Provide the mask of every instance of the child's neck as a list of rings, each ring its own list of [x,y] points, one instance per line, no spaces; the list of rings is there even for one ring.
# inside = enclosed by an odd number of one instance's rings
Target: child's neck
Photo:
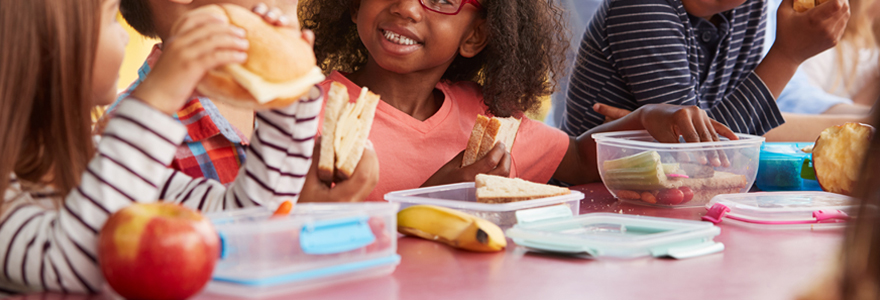
[[[442,76],[440,72],[419,72],[404,74],[395,73],[385,70],[370,60],[361,70],[348,75],[349,79],[357,85],[369,88],[373,92],[379,95],[383,101],[418,120],[423,121],[434,115],[440,108],[444,100],[444,94],[434,88]]]

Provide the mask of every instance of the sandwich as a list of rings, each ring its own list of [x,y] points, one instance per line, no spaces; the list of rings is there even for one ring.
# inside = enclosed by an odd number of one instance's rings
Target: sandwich
[[[349,93],[343,84],[333,81],[327,95],[319,158],[317,174],[320,179],[326,182],[333,182],[335,178],[345,180],[351,177],[363,154],[380,97],[364,87],[355,102],[350,102]]]
[[[510,178],[499,176],[483,174],[477,174],[475,181],[477,203],[506,203],[558,196],[571,194],[571,191],[567,188],[559,187],[550,185],[531,182],[517,178]]]
[[[500,141],[507,147],[508,151],[512,148],[521,120],[512,117],[502,118],[494,117],[490,118],[479,114],[469,139],[462,162],[462,167],[470,165],[482,158]]]
[[[812,8],[828,1],[829,0],[794,0],[794,4],[793,5],[794,9],[798,12],[804,12]]]
[[[602,175],[603,181],[608,189],[614,191],[616,196],[623,199],[638,200],[652,204],[657,203],[671,205],[682,204],[693,201],[692,204],[705,203],[716,195],[742,192],[749,185],[746,176],[717,170],[710,166],[701,166],[688,163],[662,163],[660,154],[656,151],[645,151],[640,153],[617,159],[604,161],[602,165]],[[670,190],[677,190],[688,191],[690,195],[671,201],[664,201],[658,195]]]
[[[247,51],[247,59],[244,63],[224,65],[208,72],[196,86],[197,91],[213,100],[220,101],[231,105],[253,109],[265,109],[285,107],[295,102],[307,94],[314,85],[325,80],[321,70],[316,64],[316,59],[310,44],[302,38],[302,32],[289,28],[275,26],[266,22],[258,15],[240,6],[228,4],[202,6],[198,10],[206,10],[222,18],[229,23],[245,30],[249,47]],[[176,24],[171,30],[175,33],[179,24]]]

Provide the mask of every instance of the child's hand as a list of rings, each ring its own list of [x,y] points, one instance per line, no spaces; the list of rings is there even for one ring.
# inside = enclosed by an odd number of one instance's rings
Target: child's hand
[[[379,177],[379,165],[377,156],[369,140],[362,156],[352,175],[349,179],[329,184],[321,181],[317,176],[318,162],[320,159],[320,137],[317,137],[313,153],[312,164],[306,176],[306,180],[300,195],[299,202],[360,202],[364,201],[377,185]]]
[[[283,14],[279,8],[275,7],[270,7],[263,3],[259,3],[252,8],[253,12],[259,15],[268,23],[276,26],[283,27],[291,27],[298,28],[298,24],[295,22],[290,22],[290,18]]]
[[[679,143],[679,135],[687,142],[713,142],[720,141],[719,134],[733,141],[738,139],[734,132],[724,125],[708,117],[705,111],[696,106],[685,106],[662,104],[651,104],[640,107],[636,112],[642,125],[657,141],[665,143]],[[727,166],[731,164],[722,149],[718,151],[706,151],[709,152],[697,160],[702,164],[710,164],[714,166]]]
[[[778,10],[777,15],[777,33],[773,48],[778,48],[782,55],[791,59],[798,64],[815,55],[836,45],[840,39],[846,27],[850,14],[849,3],[845,0],[830,0],[802,13],[796,12],[793,8],[793,0],[784,0]]]
[[[464,182],[474,182],[476,174],[487,174],[508,177],[510,172],[511,161],[511,157],[504,144],[499,142],[482,158],[472,164],[465,167],[461,167],[464,151],[463,150],[449,162],[443,166],[428,179],[422,186],[423,187]]]
[[[606,123],[622,118],[632,112],[631,111],[624,109],[614,107],[604,104],[599,103],[595,103],[592,107],[594,111],[605,116],[605,123]]]
[[[169,115],[173,114],[188,101],[196,86],[207,71],[226,64],[246,62],[248,45],[244,30],[230,25],[221,17],[202,10],[184,16],[178,23],[176,33],[163,44],[163,53],[146,78],[132,93],[132,97],[139,99],[164,112]]]
[[[300,30],[299,24],[295,19],[293,21],[278,8],[276,7],[271,8],[263,3],[259,3],[252,8],[253,12],[263,17],[266,22],[279,27],[289,27],[295,30]],[[310,30],[302,30],[302,38],[307,41],[310,45],[314,46],[314,33]]]

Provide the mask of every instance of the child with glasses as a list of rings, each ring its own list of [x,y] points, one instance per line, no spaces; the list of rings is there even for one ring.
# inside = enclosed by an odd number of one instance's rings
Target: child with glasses
[[[354,0],[350,1],[307,1],[301,9],[305,28],[312,29],[316,34],[315,52],[318,60],[329,74],[328,81],[323,83],[326,91],[330,80],[346,84],[353,100],[362,85],[381,96],[369,139],[373,142],[380,164],[379,183],[366,200],[381,201],[384,194],[390,191],[473,180],[478,172],[516,177],[536,182],[545,182],[553,178],[576,184],[599,181],[594,141],[590,136],[592,132],[644,129],[648,124],[658,131],[672,129],[672,124],[658,114],[632,114],[573,139],[561,131],[523,116],[523,112],[538,107],[541,97],[551,94],[553,76],[558,76],[565,43],[560,9],[550,1],[518,0],[447,1],[433,0]],[[499,144],[482,159],[469,166],[461,167],[464,150],[478,114],[523,118],[514,145]],[[687,120],[697,123],[711,122],[705,113],[693,113]],[[717,129],[724,135],[735,138],[727,128],[719,125]]]

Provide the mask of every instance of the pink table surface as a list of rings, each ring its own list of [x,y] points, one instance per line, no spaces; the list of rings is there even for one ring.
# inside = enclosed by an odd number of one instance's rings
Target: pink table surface
[[[398,241],[398,252],[403,260],[391,276],[361,280],[277,297],[276,299],[605,299],[791,299],[801,293],[821,277],[836,256],[843,230],[806,231],[763,231],[722,223],[720,235],[714,240],[726,244],[723,252],[695,258],[681,260],[648,258],[631,260],[600,259],[594,260],[529,252],[511,243],[506,251],[495,253],[473,253],[459,250],[437,243],[410,237],[401,237]],[[600,183],[574,187],[587,195],[581,202],[581,213],[608,212],[698,220],[705,212],[704,208],[672,209],[648,207],[617,202]],[[202,292],[196,299],[232,299]]]

